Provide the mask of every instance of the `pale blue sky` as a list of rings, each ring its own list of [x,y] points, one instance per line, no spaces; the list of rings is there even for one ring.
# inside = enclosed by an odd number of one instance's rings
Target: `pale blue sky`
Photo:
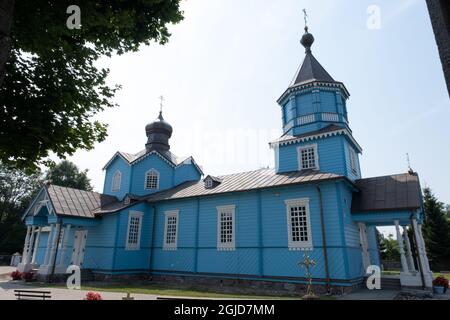
[[[410,153],[412,168],[420,173],[422,184],[431,186],[441,200],[450,203],[450,141],[450,105],[436,45],[425,3],[421,0],[372,1],[336,0],[303,1],[297,0],[194,0],[183,3],[185,21],[171,28],[172,36],[167,46],[153,45],[141,48],[139,52],[101,60],[100,65],[111,68],[110,84],[121,84],[123,88],[114,99],[121,106],[104,112],[96,117],[109,125],[109,137],[91,152],[81,151],[70,159],[81,167],[89,169],[89,175],[97,191],[102,191],[104,174],[101,168],[117,150],[133,153],[143,150],[146,140],[144,126],[158,116],[158,98],[162,93],[166,98],[164,117],[175,128],[171,142],[172,151],[179,156],[193,156],[203,167],[206,174],[218,175],[256,169],[268,165],[273,166],[273,155],[267,143],[281,134],[281,113],[276,101],[288,86],[304,56],[304,50],[298,42],[303,32],[302,8],[308,8],[310,29],[316,39],[312,49],[315,56],[336,80],[344,82],[351,94],[348,105],[350,122],[355,137],[364,150],[361,160],[362,174],[366,177],[407,172],[406,153]],[[367,7],[377,4],[381,10],[381,30],[372,30],[367,27]]]

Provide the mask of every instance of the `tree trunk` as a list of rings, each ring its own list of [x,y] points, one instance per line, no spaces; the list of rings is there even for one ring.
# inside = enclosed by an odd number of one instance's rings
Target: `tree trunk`
[[[15,0],[0,0],[0,86],[2,85],[5,75],[5,65],[8,59],[10,53],[11,47],[11,43],[10,32],[13,19],[13,12]]]

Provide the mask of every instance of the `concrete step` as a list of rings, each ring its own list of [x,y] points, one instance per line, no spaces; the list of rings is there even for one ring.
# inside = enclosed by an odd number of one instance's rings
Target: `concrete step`
[[[399,278],[386,278],[382,277],[381,280],[381,289],[384,290],[400,290],[401,288],[401,283]]]

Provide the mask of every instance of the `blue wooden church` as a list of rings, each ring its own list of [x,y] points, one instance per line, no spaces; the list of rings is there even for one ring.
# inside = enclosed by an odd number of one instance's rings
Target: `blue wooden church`
[[[104,193],[89,192],[45,184],[22,217],[28,227],[20,270],[34,272],[43,277],[65,274],[68,265],[78,265],[99,279],[131,278],[218,284],[227,283],[255,288],[276,288],[296,290],[306,283],[305,270],[299,266],[306,252],[317,263],[312,269],[313,282],[326,290],[347,290],[362,285],[369,265],[380,265],[376,226],[395,225],[401,254],[402,272],[400,278],[402,286],[430,288],[432,279],[422,235],[423,206],[418,175],[413,172],[389,176],[362,179],[359,157],[362,151],[349,126],[347,102],[350,93],[342,82],[335,81],[312,54],[313,36],[306,27],[301,43],[306,49],[305,58],[293,81],[278,101],[282,117],[283,136],[269,144],[275,155],[275,168],[220,176],[207,175],[192,157],[181,159],[173,154],[169,144],[173,129],[160,113],[158,119],[146,126],[147,143],[144,150],[135,154],[117,152],[105,166]],[[406,229],[411,227],[416,250],[412,250]]]

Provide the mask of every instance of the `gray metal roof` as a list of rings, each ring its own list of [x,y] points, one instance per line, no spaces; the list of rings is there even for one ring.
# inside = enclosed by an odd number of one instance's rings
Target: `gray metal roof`
[[[422,207],[422,203],[421,188],[419,178],[417,174],[406,173],[402,174],[365,179],[357,180],[354,185],[361,191],[354,194],[352,205],[352,212],[356,213],[374,211],[401,210],[414,210]]]
[[[45,187],[54,209],[57,215],[70,216],[86,218],[94,218],[96,209],[107,206],[118,201],[116,197],[100,194],[96,192],[83,191],[76,189],[51,185],[45,186]]]
[[[178,199],[202,196],[222,194],[226,193],[246,191],[274,187],[297,184],[318,182],[326,180],[341,179],[345,179],[345,177],[331,173],[326,173],[311,171],[298,171],[278,174],[272,169],[263,169],[255,171],[227,175],[217,177],[222,180],[219,185],[212,189],[207,189],[202,181],[194,181],[184,183],[176,187],[150,196],[145,199],[149,202],[154,202],[164,200]]]
[[[301,84],[313,81],[330,82],[336,82],[331,76],[312,54],[311,52],[307,53],[301,66],[294,78],[293,83],[292,81],[291,86],[295,86]]]

